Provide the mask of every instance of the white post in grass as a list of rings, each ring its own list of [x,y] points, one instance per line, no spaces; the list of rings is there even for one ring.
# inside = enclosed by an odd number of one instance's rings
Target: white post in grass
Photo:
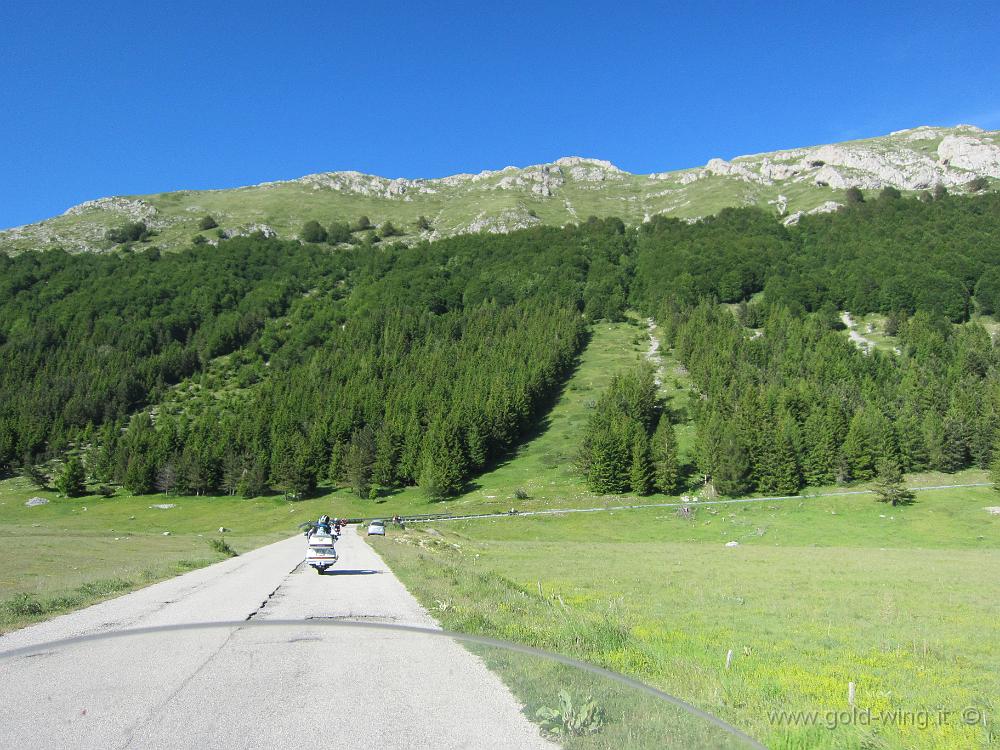
[[[849,682],[848,687],[848,699],[849,705],[854,706],[855,702],[855,693],[856,687],[854,682]]]
[[[728,671],[730,668],[733,656],[733,651],[731,648],[727,653],[726,659],[725,668]]]

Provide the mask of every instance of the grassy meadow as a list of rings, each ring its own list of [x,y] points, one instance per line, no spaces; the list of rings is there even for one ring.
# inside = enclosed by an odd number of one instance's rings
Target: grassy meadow
[[[490,635],[573,655],[643,680],[728,721],[774,748],[963,748],[996,746],[996,722],[965,724],[957,717],[968,706],[991,715],[1000,705],[1000,662],[993,634],[1000,611],[1000,518],[983,510],[999,501],[989,487],[922,492],[912,506],[890,510],[867,495],[727,506],[701,506],[688,513],[665,509],[416,525],[372,542],[410,589],[448,628]],[[952,710],[951,720],[920,728],[917,719],[887,719],[867,726],[787,726],[767,712],[847,710],[848,682],[856,683],[856,707],[878,712]],[[727,651],[735,653],[730,670],[725,669]]]

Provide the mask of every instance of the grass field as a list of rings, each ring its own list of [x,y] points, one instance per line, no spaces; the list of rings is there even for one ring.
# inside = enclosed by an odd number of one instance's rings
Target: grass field
[[[374,544],[410,588],[447,628],[487,634],[573,655],[640,678],[735,724],[774,748],[985,748],[998,741],[996,724],[962,724],[958,712],[969,706],[991,713],[1000,706],[1000,662],[995,641],[995,623],[1000,611],[1000,519],[982,509],[999,501],[988,487],[920,493],[914,506],[889,510],[865,496],[697,508],[690,516],[661,510],[455,522],[394,532]],[[856,706],[873,712],[954,710],[951,720],[922,728],[912,721],[886,719],[871,726],[785,726],[769,720],[768,711],[830,711],[847,709],[848,682],[857,684]],[[735,652],[731,670],[725,670],[726,653]]]
[[[329,502],[321,498],[290,504],[280,498],[180,497],[146,496],[59,498],[54,492],[37,490],[20,478],[0,482],[0,632],[143,586],[158,580],[224,559],[227,555],[212,548],[211,542],[223,537],[235,552],[242,552],[295,534],[297,524],[329,510]],[[26,499],[37,496],[51,500],[48,505],[25,507]],[[156,504],[175,504],[175,508],[157,509]],[[220,535],[220,526],[231,530]]]

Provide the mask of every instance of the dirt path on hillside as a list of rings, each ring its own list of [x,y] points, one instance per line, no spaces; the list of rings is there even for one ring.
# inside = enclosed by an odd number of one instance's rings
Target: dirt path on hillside
[[[646,320],[650,343],[649,348],[645,354],[645,359],[655,366],[654,381],[658,388],[662,386],[664,375],[664,369],[660,352],[660,342],[654,333],[656,326],[653,317]]]
[[[856,329],[856,324],[848,311],[841,312],[841,320],[848,330],[850,339],[866,354],[876,347],[875,342],[861,335]]]

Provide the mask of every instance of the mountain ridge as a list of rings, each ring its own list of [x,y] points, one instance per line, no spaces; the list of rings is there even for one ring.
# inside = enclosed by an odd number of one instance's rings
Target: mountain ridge
[[[205,242],[257,231],[286,238],[297,237],[305,221],[352,221],[365,214],[378,226],[389,222],[402,231],[402,242],[474,232],[506,232],[540,224],[565,225],[591,216],[619,216],[630,223],[640,223],[660,214],[694,221],[729,206],[759,205],[793,223],[805,214],[835,210],[844,204],[844,191],[853,186],[867,191],[890,187],[909,193],[940,187],[964,192],[1000,181],[1000,131],[987,131],[969,124],[951,127],[921,126],[870,138],[708,160],[703,166],[645,174],[632,174],[609,161],[591,157],[563,156],[551,162],[433,178],[389,178],[351,170],[312,173],[296,178],[231,188],[98,198],[68,208],[63,214],[32,224],[0,230],[0,249],[14,252],[58,246],[73,252],[108,251],[116,245],[106,238],[107,230],[125,222],[142,222],[159,235],[150,241],[164,249],[187,245],[200,232]],[[221,228],[215,233],[202,233],[197,224],[204,215],[214,216]]]

